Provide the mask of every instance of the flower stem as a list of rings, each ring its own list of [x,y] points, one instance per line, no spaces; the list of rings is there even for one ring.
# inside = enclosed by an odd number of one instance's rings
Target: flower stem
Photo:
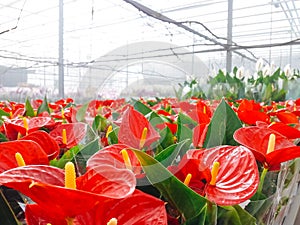
[[[261,174],[260,180],[257,192],[260,193],[262,193],[263,184],[265,179],[266,173],[267,175],[268,169],[266,168],[264,168]]]

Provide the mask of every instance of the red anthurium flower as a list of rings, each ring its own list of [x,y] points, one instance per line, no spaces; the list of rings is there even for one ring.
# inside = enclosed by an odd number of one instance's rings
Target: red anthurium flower
[[[135,189],[136,181],[134,175],[131,171],[117,168],[107,165],[102,165],[89,170],[83,175],[76,179],[76,189],[68,188],[65,187],[65,177],[64,170],[55,167],[36,165],[32,165],[30,166],[23,166],[6,171],[0,174],[0,184],[17,190],[29,197],[37,204],[47,212],[50,218],[56,217],[59,220],[63,220],[69,218],[73,218],[92,209],[96,205],[109,201],[112,199],[118,199],[126,197],[133,193]]]
[[[202,148],[204,143],[208,127],[209,123],[204,123],[197,125],[193,130],[193,144],[195,148]]]
[[[255,125],[257,121],[261,121],[264,122],[269,123],[270,119],[268,115],[264,112],[263,108],[257,103],[252,100],[243,99],[240,104],[237,110],[237,114],[241,121],[242,121],[247,124],[251,125]]]
[[[175,123],[165,122],[163,123],[155,125],[157,126],[155,127],[161,130],[162,130],[167,127],[169,128],[173,135],[175,135],[175,134],[177,131],[178,125]]]
[[[21,116],[23,116],[24,115],[26,110],[24,104],[12,102],[5,101],[3,104],[3,106],[1,107],[4,111],[12,114],[11,118],[15,118]]]
[[[293,113],[286,111],[284,112],[278,112],[277,114],[277,118],[282,122],[288,124],[295,124],[299,123],[298,117]]]
[[[83,139],[86,134],[87,130],[87,124],[86,124],[78,122],[77,123],[73,123],[61,124],[59,125],[49,133],[51,137],[53,137],[56,141],[60,147],[65,148],[71,148],[79,143]],[[66,143],[63,143],[63,131],[65,128],[66,136]]]
[[[155,127],[161,130],[165,128],[166,127],[168,127],[172,133],[173,134],[175,134],[177,132],[177,128],[178,126],[176,122],[175,123],[176,118],[175,118],[176,116],[171,114],[171,113],[161,109],[157,109],[159,110],[156,110],[156,113],[162,117],[164,121],[163,123],[155,125],[157,126]],[[152,109],[154,110],[153,107]]]
[[[48,156],[49,160],[56,158],[58,156],[60,148],[59,147],[56,141],[46,132],[42,130],[37,130],[39,131],[35,131],[21,138],[21,140],[31,140],[36,142],[37,143],[38,143]]]
[[[125,198],[121,199],[104,202],[95,206],[94,208],[83,214],[76,216],[73,221],[73,225],[107,225],[108,222],[114,218],[118,224],[127,225],[166,225],[167,223],[166,216],[167,218],[164,202],[152,196],[138,190],[135,190],[133,194]],[[47,211],[38,205],[32,204],[25,207],[26,218],[28,225],[44,224],[45,225],[48,223],[52,224],[67,225],[67,220],[59,220],[55,217],[50,217]]]
[[[214,186],[211,182],[213,177],[207,183],[205,189],[206,197],[211,201],[219,205],[231,205],[238,204],[247,200],[253,195],[254,195],[258,187],[259,177],[257,166],[255,158],[249,149],[241,146],[220,146],[204,150],[191,150],[187,152],[187,159],[195,159],[200,161],[203,165],[211,170],[215,162],[219,163],[220,167],[216,177],[216,182]]]
[[[66,99],[61,99],[56,101],[55,104],[56,105],[61,107],[58,108],[64,107],[69,104],[74,102],[75,101],[71,98],[64,98]]]
[[[10,140],[14,140],[17,139],[18,133],[19,133],[23,136],[30,133],[40,129],[40,128],[49,126],[53,125],[54,121],[49,117],[33,117],[31,118],[25,118],[21,119],[19,118],[9,119],[5,120],[6,134],[6,135]],[[23,123],[25,119],[27,124]]]
[[[36,100],[31,100],[30,102],[33,109],[38,109],[42,103],[44,101],[41,99],[34,99]]]
[[[14,141],[4,142],[0,143],[0,173],[7,170],[14,168],[19,166],[18,165],[15,156],[17,152],[21,154],[24,160],[27,165],[41,164],[41,165],[45,164],[45,165],[49,164],[49,160],[47,155],[45,152],[38,143],[35,142],[30,140],[18,140]]]
[[[248,110],[244,111],[238,111],[237,114],[240,120],[247,124],[251,125],[255,125],[257,121],[261,121],[264,122],[269,123],[270,119],[268,115],[266,113],[258,111],[251,110]]]
[[[239,129],[235,132],[233,136],[236,141],[241,144],[249,148],[253,153],[258,161],[264,164],[264,167],[270,170],[275,170],[280,168],[280,163],[300,157],[300,146],[297,146],[293,143],[286,137],[282,135],[274,130],[267,128],[254,126],[252,127],[244,127]],[[271,134],[275,134],[275,147],[273,152],[267,153],[268,147],[269,138]]]
[[[165,110],[160,109],[155,112],[159,115],[162,115],[167,117],[171,116],[170,112],[165,111]]]
[[[109,165],[113,166],[117,168],[126,168],[126,167],[123,156],[122,157],[121,151],[125,149],[126,150],[131,148],[132,147],[122,144],[113,144],[115,145],[110,145],[102,149],[89,158],[87,162],[87,169],[92,168],[98,165]],[[132,171],[138,176],[141,172],[141,166],[139,161],[135,155],[132,151],[127,151],[132,168]]]
[[[294,127],[293,127],[281,122],[277,122],[275,123],[271,123],[269,126],[270,129],[274,130],[283,135],[289,139],[293,139],[300,138],[300,130]]]
[[[154,142],[161,138],[159,134],[153,127],[145,117],[144,115],[137,111],[131,106],[128,106],[123,115],[122,118],[118,135],[119,142],[125,144],[134,148],[139,149],[145,147],[143,146],[148,147]],[[144,130],[145,128],[147,129],[145,138],[143,136]],[[141,147],[141,140],[144,139],[143,142],[144,141],[143,145]]]
[[[239,108],[238,106],[238,111],[246,111],[248,110],[261,111],[262,107],[261,105],[253,100],[243,99],[240,103]]]
[[[178,166],[169,166],[168,169],[171,172],[180,180],[183,182],[190,173],[192,178],[190,181],[188,185],[189,187],[199,194],[203,196],[205,196],[205,189],[206,185],[211,179],[211,172],[208,166],[205,166],[200,160],[193,158],[188,158],[186,154],[181,160]]]
[[[203,123],[206,124],[210,122],[210,119],[212,115],[212,113],[210,109],[206,104],[201,101],[198,101],[194,110],[191,110],[188,114],[191,118],[201,124]]]
[[[184,113],[185,112],[188,115],[194,120],[200,123],[209,123],[212,113],[210,109],[204,102],[199,100],[196,104],[194,103],[185,102],[181,102],[179,103],[180,107]]]

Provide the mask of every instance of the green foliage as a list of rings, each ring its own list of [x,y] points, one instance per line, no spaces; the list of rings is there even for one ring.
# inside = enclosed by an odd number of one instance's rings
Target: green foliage
[[[37,111],[37,115],[38,115],[43,112],[48,112],[50,114],[51,111],[50,110],[48,102],[47,97],[45,96],[42,103],[38,109]]]
[[[27,97],[25,104],[25,108],[26,110],[25,115],[30,117],[34,117],[35,115],[33,107],[32,107],[29,99]]]
[[[187,81],[187,80],[182,84],[179,83],[179,89],[177,90],[175,90],[175,96],[180,100],[190,99],[192,97],[200,98],[202,99],[206,99],[206,96],[204,92],[195,78],[194,77],[191,81]]]
[[[199,215],[201,213],[205,213],[205,207],[208,200],[198,194],[189,188],[184,184],[180,181],[171,173],[159,162],[150,156],[143,152],[138,150],[133,150],[140,162],[151,184],[159,190],[162,195],[175,210],[176,210],[187,220]]]
[[[269,103],[272,101],[284,101],[290,91],[290,97],[298,98],[300,93],[297,85],[292,85],[299,82],[300,75],[299,70],[289,70],[285,68],[285,72],[280,69],[282,68],[273,69],[267,64],[264,69],[260,69],[251,75],[246,76],[243,68],[234,67],[231,72],[226,72],[219,70],[217,74],[213,76],[209,76],[207,80],[208,90],[204,92],[195,78],[191,81],[186,81],[182,84],[179,84],[179,89],[175,91],[176,97],[181,100],[188,99],[192,97],[196,97],[206,99],[221,99],[225,97],[230,100],[235,100],[243,98],[252,99],[261,102]]]
[[[242,127],[242,123],[241,122],[234,111],[231,108],[225,101],[224,99],[223,99],[216,109],[215,113],[214,113],[208,128],[205,141],[204,143],[204,147],[207,148],[213,147],[221,145],[238,145],[238,144],[233,138],[233,133],[238,129]]]
[[[186,141],[182,141],[182,142],[177,143],[169,146],[162,151],[158,154],[155,157],[156,160],[160,162],[160,163],[166,167],[171,166],[169,165],[174,165],[174,162],[179,154],[183,149],[184,145]]]
[[[76,120],[79,122],[84,122],[85,120],[86,112],[88,108],[89,104],[89,103],[90,102],[86,103],[79,108],[76,114]]]
[[[91,129],[88,125],[86,134],[82,141],[77,145],[68,150],[63,154],[61,158],[51,160],[50,163],[53,166],[60,168],[64,168],[65,164],[68,162],[72,161],[76,166],[78,173],[82,174],[85,172],[86,168],[86,163],[88,159],[100,149],[99,142],[99,138],[95,133],[92,128]]]

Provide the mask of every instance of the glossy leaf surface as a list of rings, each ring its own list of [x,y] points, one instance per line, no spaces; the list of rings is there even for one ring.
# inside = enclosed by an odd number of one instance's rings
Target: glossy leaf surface
[[[172,174],[161,164],[156,160],[142,151],[132,150],[137,156],[141,163],[149,181],[159,190],[165,199],[187,219],[192,218],[196,216],[202,211],[206,204],[207,200],[196,193],[185,185],[180,181]]]
[[[233,133],[242,126],[241,122],[234,111],[231,108],[225,101],[226,100],[222,100],[215,111],[208,127],[204,143],[204,148],[209,148],[221,145],[238,145],[236,141],[233,138]]]

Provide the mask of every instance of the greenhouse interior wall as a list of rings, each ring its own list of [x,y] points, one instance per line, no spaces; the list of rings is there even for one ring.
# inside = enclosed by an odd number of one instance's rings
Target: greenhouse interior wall
[[[50,0],[0,0],[0,100],[22,102],[28,99],[43,99],[46,95],[50,102],[69,97],[74,99],[76,103],[84,103],[94,99],[104,99],[135,98],[176,97],[176,92],[185,81],[196,80],[203,91],[209,91],[209,80],[214,77],[221,71],[232,76],[235,69],[243,68],[243,80],[257,75],[257,61],[262,60],[263,66],[274,72],[278,67],[283,71],[288,66],[293,72],[299,74],[300,62],[300,0],[256,0],[248,1],[226,0],[166,0],[162,1],[154,0]],[[300,98],[300,77],[294,77],[289,83],[286,100]],[[298,193],[295,202],[290,211],[290,221],[285,221],[285,225],[300,224],[300,216],[297,217],[300,202]]]
[[[46,95],[54,99],[65,96],[72,96],[80,102],[93,98],[112,98],[138,96],[140,91],[147,95],[174,96],[174,89],[190,76],[196,76],[205,88],[207,78],[214,75],[220,69],[232,72],[233,67],[245,67],[245,75],[254,74],[255,64],[259,58],[263,58],[265,64],[283,68],[288,64],[296,70],[299,66],[299,1],[292,0],[252,1],[163,1],[100,1],[49,1],[46,5],[34,0],[22,1],[7,1],[1,3],[1,69],[1,94],[4,99],[9,96],[12,100],[23,100],[28,96],[39,98]],[[287,96],[292,98],[299,94],[299,90]],[[169,88],[162,88],[160,84],[169,83]],[[152,82],[143,82],[149,78]],[[137,90],[138,85],[141,90]]]

